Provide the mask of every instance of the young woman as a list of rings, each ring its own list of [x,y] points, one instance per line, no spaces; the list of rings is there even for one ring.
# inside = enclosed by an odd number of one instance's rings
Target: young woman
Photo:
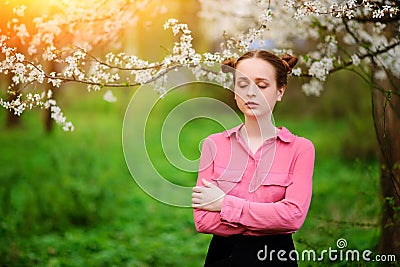
[[[284,127],[275,127],[272,120],[272,111],[277,101],[281,100],[287,85],[287,76],[297,62],[297,58],[287,55],[281,58],[265,50],[258,50],[248,52],[235,61],[224,62],[224,64],[233,68],[235,84],[234,88],[236,103],[245,116],[245,123],[232,129],[207,137],[203,143],[197,185],[193,188],[192,199],[195,225],[198,232],[213,234],[205,262],[205,266],[297,266],[292,234],[302,226],[310,205],[312,190],[312,179],[315,152],[313,145],[309,140],[294,135]]]

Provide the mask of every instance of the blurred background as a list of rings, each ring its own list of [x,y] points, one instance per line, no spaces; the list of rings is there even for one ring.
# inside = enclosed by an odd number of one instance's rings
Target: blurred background
[[[88,93],[84,86],[77,84],[66,84],[56,92],[56,100],[63,110],[65,116],[75,124],[75,132],[64,132],[56,125],[48,124],[48,114],[41,110],[28,111],[17,118],[0,108],[0,266],[202,266],[211,236],[196,233],[192,219],[192,209],[168,206],[155,200],[142,191],[133,180],[125,163],[122,147],[122,125],[126,109],[137,88],[111,89],[118,102],[110,103],[103,100],[104,91]],[[349,248],[375,250],[379,237],[379,218],[381,202],[379,195],[379,177],[375,135],[372,121],[369,85],[350,72],[341,72],[330,75],[325,85],[325,90],[319,97],[305,96],[301,89],[302,79],[291,78],[283,101],[277,105],[274,114],[276,125],[283,125],[296,134],[312,140],[316,148],[316,155],[312,203],[305,224],[294,236],[298,250],[335,248],[338,238],[346,238]],[[162,1],[165,10],[156,14],[152,11],[157,7],[149,5],[139,14],[136,26],[127,28],[123,34],[123,51],[135,54],[150,61],[163,59],[166,49],[170,49],[174,41],[172,33],[163,30],[163,23],[171,16],[188,25],[194,35],[193,46],[200,52],[217,51],[224,32],[212,27],[199,16],[200,4],[196,1]],[[163,119],[170,110],[183,101],[202,96],[219,99],[236,109],[232,93],[227,90],[189,86],[176,91],[174,97],[164,97],[153,113],[146,144],[157,160],[156,166],[165,176],[174,177],[184,175],[186,185],[195,185],[196,173],[183,173],[171,166],[161,151],[160,131]],[[208,135],[224,129],[212,120],[198,119],[186,124],[178,138],[184,155],[192,159],[199,158],[199,142]],[[35,15],[46,7],[46,3],[38,1],[25,2]],[[301,262],[299,266],[318,266],[335,265],[329,262]],[[6,78],[1,77],[1,96],[4,97],[8,86]],[[308,44],[304,43],[293,48],[294,54],[306,50]],[[338,262],[335,266],[353,266],[348,263]],[[106,45],[95,49],[108,49]],[[232,128],[235,122],[232,117]]]

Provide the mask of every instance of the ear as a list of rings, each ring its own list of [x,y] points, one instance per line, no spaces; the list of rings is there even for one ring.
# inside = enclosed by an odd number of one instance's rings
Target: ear
[[[283,96],[286,89],[286,85],[278,89],[278,92],[277,101],[281,101]]]

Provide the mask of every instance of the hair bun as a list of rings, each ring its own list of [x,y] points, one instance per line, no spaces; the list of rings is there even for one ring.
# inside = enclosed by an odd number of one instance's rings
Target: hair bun
[[[221,68],[222,72],[226,73],[231,72],[233,72],[233,68],[234,70],[236,66],[236,59],[232,58],[231,58],[224,60],[221,64]]]
[[[289,54],[286,54],[281,57],[282,61],[286,68],[288,73],[291,73],[293,68],[296,64],[298,60],[297,57],[293,56]]]

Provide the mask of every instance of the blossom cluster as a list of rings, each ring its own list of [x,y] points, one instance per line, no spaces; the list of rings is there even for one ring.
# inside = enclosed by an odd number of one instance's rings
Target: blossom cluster
[[[164,58],[162,65],[180,64],[184,66],[187,66],[199,64],[201,59],[201,55],[197,54],[195,50],[192,46],[192,42],[193,38],[187,24],[182,23],[178,23],[177,19],[169,19],[164,25],[164,29],[172,29],[173,34],[176,35],[179,33],[181,33],[179,40],[179,42],[175,42],[172,50],[172,54]]]
[[[309,68],[308,72],[312,77],[316,77],[318,79],[322,81],[325,81],[326,77],[333,68],[333,60],[334,59],[325,57],[318,61],[313,61],[310,67]]]
[[[253,26],[246,31],[248,35],[243,34],[241,28],[236,29],[237,34],[224,40],[222,47],[231,50],[234,46],[241,52],[252,48],[297,47],[302,43],[311,47],[313,42],[318,43],[313,49],[299,56],[301,66],[293,70],[292,75],[297,76],[310,77],[303,86],[303,91],[308,95],[320,95],[323,89],[323,84],[330,72],[343,68],[354,68],[363,66],[363,62],[368,63],[371,56],[376,59],[375,64],[399,77],[400,69],[399,57],[392,56],[399,48],[399,28],[394,28],[395,33],[385,33],[387,23],[379,18],[385,17],[395,22],[399,7],[388,1],[372,1],[368,0],[358,1],[353,0],[337,1],[330,0],[310,1],[302,1],[286,0],[283,4],[261,0],[251,3],[246,1],[248,13],[242,18],[238,15],[238,24],[242,23],[249,24],[249,16],[253,17]],[[214,13],[219,15],[211,15],[202,17],[206,20],[211,16],[213,25],[226,25],[219,20],[229,20],[229,16],[223,16],[223,14],[235,14],[242,6],[244,2],[234,1],[228,6],[223,6],[220,10],[218,5],[213,6]],[[201,0],[207,13],[212,12],[211,5],[212,0]],[[260,14],[270,14],[268,20]],[[385,72],[377,71],[382,79]]]
[[[318,16],[323,15],[331,15],[338,18],[345,17],[349,19],[353,18],[357,15],[357,11],[363,7],[365,15],[372,14],[372,18],[383,18],[386,14],[391,17],[396,16],[400,7],[384,4],[380,6],[377,2],[370,0],[357,1],[355,0],[349,0],[337,2],[333,1],[299,1],[287,0],[284,5],[289,8],[295,8],[296,11],[294,15],[294,19],[300,19],[306,16],[314,15]]]
[[[26,108],[30,109],[34,107],[51,110],[51,117],[58,123],[62,125],[64,130],[72,130],[73,126],[67,121],[54,99],[38,102],[32,101],[30,92],[26,92],[32,84],[34,91],[45,91],[47,82],[54,88],[60,87],[63,82],[74,81],[85,83],[89,86],[99,86],[105,83],[112,83],[119,79],[117,73],[110,74],[104,72],[96,75],[102,75],[98,82],[93,82],[87,71],[91,66],[86,57],[87,53],[95,47],[104,44],[112,44],[115,48],[120,46],[121,39],[117,36],[126,26],[134,23],[136,14],[130,10],[133,4],[138,12],[148,4],[148,0],[135,1],[117,0],[112,3],[105,1],[80,2],[64,1],[55,2],[54,9],[65,10],[69,12],[56,12],[50,15],[46,14],[33,18],[29,28],[23,21],[28,6],[18,5],[11,10],[14,17],[10,17],[5,29],[0,29],[0,74],[9,76],[12,82],[8,87],[9,97],[0,99],[2,107],[12,110],[16,115],[20,115]],[[36,99],[43,94],[32,92]]]
[[[0,106],[6,109],[14,112],[14,115],[20,116],[26,109],[41,108],[50,110],[51,118],[54,119],[57,124],[61,125],[64,131],[73,131],[74,129],[73,123],[69,121],[68,122],[61,109],[57,104],[56,100],[52,99],[53,94],[51,90],[46,91],[48,92],[43,92],[40,94],[36,93],[34,94],[30,93],[26,94],[25,99],[22,99],[22,94],[17,95],[17,97],[10,101],[5,101],[0,98]]]

